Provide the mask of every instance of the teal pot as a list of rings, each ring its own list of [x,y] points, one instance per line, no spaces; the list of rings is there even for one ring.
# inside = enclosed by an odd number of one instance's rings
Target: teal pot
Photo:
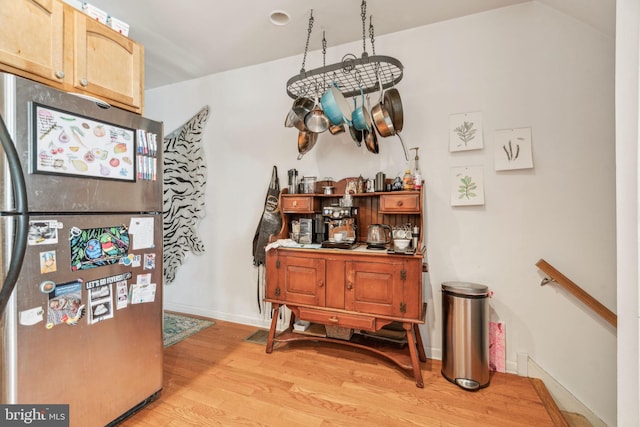
[[[322,96],[321,101],[323,111],[333,125],[346,124],[350,125],[351,121],[350,119],[352,111],[347,101],[335,83],[334,83],[332,87],[327,90]]]
[[[372,122],[364,102],[364,95],[361,88],[362,102],[362,106],[355,108],[351,116],[353,125],[357,130],[365,131],[370,131],[372,126]],[[354,99],[354,105],[355,103],[355,97]]]

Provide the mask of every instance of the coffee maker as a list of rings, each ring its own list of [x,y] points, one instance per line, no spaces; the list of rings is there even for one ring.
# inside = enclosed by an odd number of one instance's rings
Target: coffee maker
[[[320,246],[327,248],[333,248],[350,249],[356,247],[357,231],[357,207],[347,207],[331,205],[322,208],[322,215],[324,219],[325,227],[325,238]]]

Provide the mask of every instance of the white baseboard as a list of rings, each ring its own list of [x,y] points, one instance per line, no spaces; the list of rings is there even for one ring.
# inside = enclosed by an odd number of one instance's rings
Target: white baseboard
[[[538,365],[530,358],[528,358],[528,364],[527,368],[529,377],[541,379],[561,411],[571,412],[583,415],[594,427],[607,427],[607,424],[605,423],[586,406],[579,401],[576,397],[567,390],[558,382]]]
[[[205,317],[237,323],[262,328],[270,328],[270,319],[261,319],[254,317],[230,315],[226,313],[194,307],[190,305],[186,305],[171,303],[167,303],[165,300],[164,308],[165,310]]]

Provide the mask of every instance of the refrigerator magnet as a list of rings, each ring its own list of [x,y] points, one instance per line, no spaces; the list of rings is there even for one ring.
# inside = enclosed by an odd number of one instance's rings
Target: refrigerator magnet
[[[54,291],[56,287],[56,286],[55,282],[48,280],[47,281],[43,281],[39,286],[41,292],[48,294]]]
[[[34,325],[42,321],[43,321],[43,317],[44,311],[42,307],[35,307],[30,309],[24,310],[19,312],[19,322],[21,325],[28,326]]]
[[[49,273],[57,271],[56,256],[56,251],[46,251],[44,252],[40,252],[40,270],[41,274]]]

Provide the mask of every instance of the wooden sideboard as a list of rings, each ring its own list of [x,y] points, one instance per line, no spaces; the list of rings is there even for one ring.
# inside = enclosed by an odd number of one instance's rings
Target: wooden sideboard
[[[424,323],[426,307],[423,301],[422,275],[424,254],[421,249],[410,255],[389,254],[384,250],[367,249],[365,243],[368,225],[380,223],[395,225],[410,223],[422,227],[422,191],[402,191],[404,192],[362,193],[353,195],[354,206],[358,207],[358,224],[357,241],[363,243],[354,249],[275,247],[266,252],[266,301],[272,303],[273,315],[265,352],[272,353],[275,343],[298,341],[332,342],[369,350],[386,358],[412,373],[418,387],[424,387],[420,363],[426,361],[419,325]],[[279,197],[283,220],[282,231],[271,240],[288,237],[290,221],[319,213],[323,205],[337,204],[341,195],[307,194],[287,194],[286,188]],[[375,333],[392,324],[401,325],[406,334],[406,346],[389,345],[367,338],[365,334],[350,334],[344,337],[314,336],[293,332],[293,326],[296,319],[345,330]],[[276,335],[279,310],[286,305],[292,312],[290,328]],[[422,248],[422,232],[417,247]]]

